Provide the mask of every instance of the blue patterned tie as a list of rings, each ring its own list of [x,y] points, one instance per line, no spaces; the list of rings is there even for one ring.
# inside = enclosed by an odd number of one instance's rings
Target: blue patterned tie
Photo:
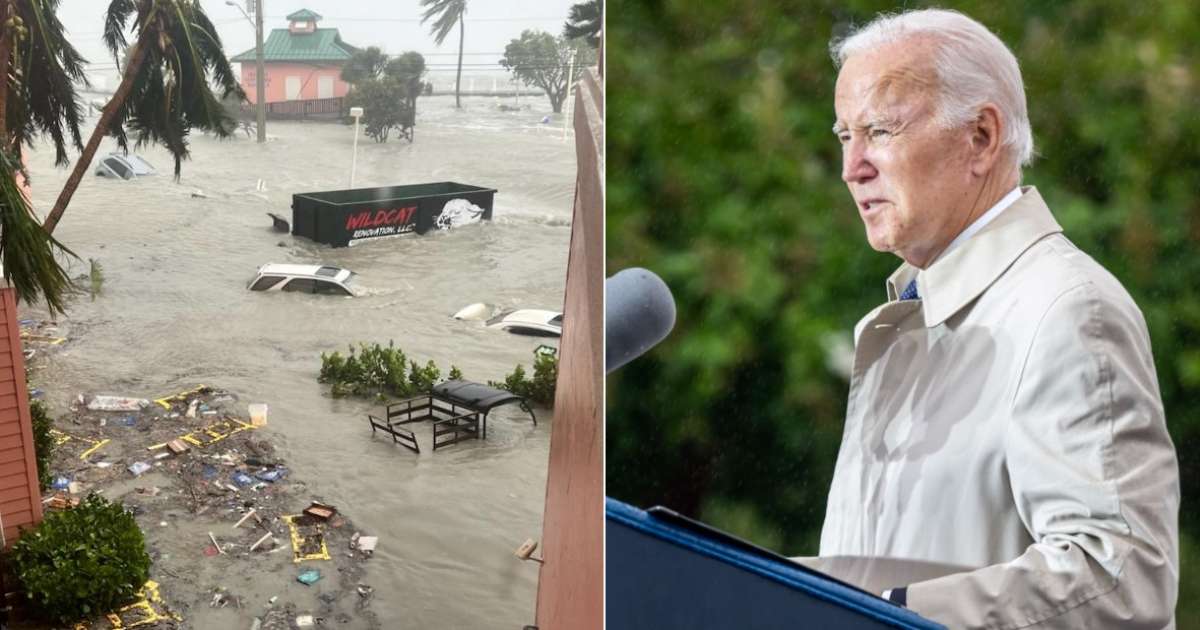
[[[915,279],[909,283],[900,296],[899,300],[910,300],[919,299],[916,282]]]

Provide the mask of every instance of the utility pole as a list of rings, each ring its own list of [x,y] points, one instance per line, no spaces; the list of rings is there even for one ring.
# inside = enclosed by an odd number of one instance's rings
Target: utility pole
[[[263,37],[263,13],[262,0],[247,0],[247,7],[256,13],[256,20],[251,20],[246,10],[233,0],[226,0],[224,4],[237,8],[256,31],[256,108],[257,118],[256,122],[258,143],[265,143],[266,137],[265,71],[264,66]]]
[[[263,0],[252,0],[255,6],[256,22],[256,73],[257,143],[266,143],[266,114],[265,77],[263,39],[263,23],[264,19]]]

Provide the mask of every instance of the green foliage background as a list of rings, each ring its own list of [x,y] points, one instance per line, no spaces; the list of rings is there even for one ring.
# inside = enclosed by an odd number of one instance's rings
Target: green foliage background
[[[840,173],[840,149],[832,134],[834,69],[828,53],[828,40],[880,12],[925,6],[925,2],[817,1],[637,2],[609,1],[606,40],[608,93],[607,236],[609,273],[634,264],[656,270],[670,285],[678,303],[678,322],[672,335],[653,352],[608,378],[607,493],[637,506],[666,505],[790,555],[814,555],[842,425],[848,384],[829,370],[821,340],[836,334],[848,340],[855,321],[885,298],[884,280],[900,260],[871,250]],[[1149,324],[1168,423],[1178,451],[1183,481],[1180,628],[1200,628],[1200,256],[1200,5],[1186,0],[1133,3],[1116,0],[1057,2],[989,2],[975,0],[938,3],[981,20],[1010,46],[1022,65],[1038,157],[1023,182],[1037,186],[1072,240],[1113,272],[1133,294]]]

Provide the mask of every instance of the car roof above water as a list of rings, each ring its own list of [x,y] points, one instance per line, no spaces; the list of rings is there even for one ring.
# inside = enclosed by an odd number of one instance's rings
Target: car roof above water
[[[294,276],[323,278],[343,282],[353,274],[348,270],[333,266],[322,265],[283,264],[269,263],[259,267],[258,275],[271,275]]]

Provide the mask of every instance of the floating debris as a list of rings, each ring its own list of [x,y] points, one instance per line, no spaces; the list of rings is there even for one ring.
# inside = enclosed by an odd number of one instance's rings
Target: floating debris
[[[306,585],[311,585],[322,578],[319,570],[312,569],[300,573],[297,578],[298,581]]]
[[[151,403],[148,400],[135,398],[106,395],[97,395],[88,400],[80,396],[77,401],[87,400],[86,405],[87,409],[94,411],[138,411],[149,407]]]

